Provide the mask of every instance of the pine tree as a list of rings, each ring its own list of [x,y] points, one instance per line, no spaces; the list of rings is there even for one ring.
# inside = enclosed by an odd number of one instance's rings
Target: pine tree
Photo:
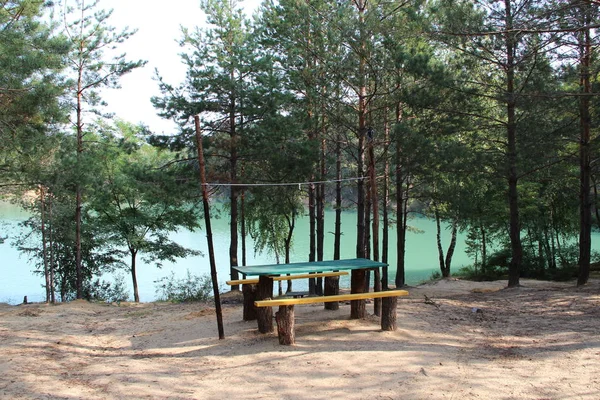
[[[82,223],[82,209],[84,201],[85,173],[86,168],[83,163],[84,141],[86,133],[86,115],[90,113],[98,115],[103,104],[99,91],[104,88],[119,88],[119,78],[135,69],[143,66],[146,62],[140,61],[126,61],[126,54],[104,54],[107,50],[115,52],[120,44],[136,32],[124,29],[120,32],[108,24],[112,11],[106,11],[98,8],[99,0],[94,1],[76,0],[72,2],[65,0],[63,7],[63,15],[65,22],[65,33],[71,45],[71,50],[68,61],[73,77],[74,84],[70,90],[75,116],[73,123],[76,137],[77,169],[80,174],[75,188],[76,260],[77,290],[77,298],[81,298],[83,294],[82,289],[83,278],[81,241]]]

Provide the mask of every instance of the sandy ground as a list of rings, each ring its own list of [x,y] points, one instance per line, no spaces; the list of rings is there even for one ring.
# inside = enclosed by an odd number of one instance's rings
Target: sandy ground
[[[241,305],[235,304],[224,305],[225,340],[218,340],[215,314],[209,304],[92,304],[80,301],[57,305],[34,304],[17,306],[0,305],[0,399],[415,399],[600,399],[600,280],[593,280],[588,286],[578,289],[571,284],[522,281],[523,288],[503,289],[505,282],[478,283],[455,280],[447,280],[410,288],[411,297],[399,299],[398,314],[399,329],[394,332],[381,332],[376,316],[361,320],[349,320],[349,305],[342,305],[339,311],[324,311],[321,305],[296,306],[296,346],[280,346],[276,336],[257,334],[256,322],[243,322]]]

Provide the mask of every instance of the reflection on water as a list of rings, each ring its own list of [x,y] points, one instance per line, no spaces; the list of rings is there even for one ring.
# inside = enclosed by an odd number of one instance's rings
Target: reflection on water
[[[10,239],[0,246],[0,302],[21,303],[26,294],[29,301],[44,301],[43,277],[32,273],[33,265],[12,246]],[[406,272],[407,284],[414,284],[429,278],[434,271],[438,271],[438,263],[435,230],[435,223],[430,220],[418,218],[409,222],[415,229],[408,233],[407,241]],[[138,283],[141,301],[151,301],[156,298],[154,281],[173,272],[177,278],[183,278],[188,270],[195,275],[210,274],[208,255],[183,259],[173,263],[165,263],[161,270],[144,263],[141,256],[138,262]],[[218,277],[223,290],[228,290],[224,283],[229,277],[229,228],[227,216],[212,220],[216,260],[218,268]],[[0,202],[0,235],[13,237],[19,230],[18,222],[26,218],[27,214],[15,206],[4,202]],[[296,225],[291,262],[307,261],[309,252],[308,217],[302,217]],[[356,213],[344,211],[342,220],[343,240],[341,258],[354,258],[356,237]],[[181,245],[199,250],[207,255],[205,231],[181,231],[173,234],[172,238]],[[254,254],[252,240],[248,237],[247,242],[248,251],[247,258],[248,265],[271,264],[276,262],[275,256],[268,253]],[[459,235],[452,265],[453,271],[471,262],[465,253],[464,235]],[[391,227],[389,252],[390,282],[393,283],[393,273],[396,262],[396,242],[395,227]],[[325,259],[333,259],[333,235],[329,233],[325,239]],[[326,232],[333,232],[335,213],[329,210],[326,214]],[[294,289],[302,290],[307,281],[294,282]],[[445,231],[443,241],[445,247],[449,243],[450,237],[449,231]],[[349,281],[347,277],[339,283],[343,286],[349,286]],[[127,271],[123,271],[127,284],[131,279]]]

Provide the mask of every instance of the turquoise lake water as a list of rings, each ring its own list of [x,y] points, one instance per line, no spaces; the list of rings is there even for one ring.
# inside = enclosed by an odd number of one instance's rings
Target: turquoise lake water
[[[199,250],[205,255],[180,260],[174,263],[166,263],[161,270],[151,265],[145,265],[139,256],[137,273],[140,300],[146,302],[155,300],[156,296],[155,281],[161,277],[170,276],[172,271],[178,279],[186,276],[188,270],[195,275],[210,274],[210,267],[208,258],[205,232],[201,230],[196,232],[182,231],[173,234],[172,238],[183,246]],[[32,273],[33,265],[12,246],[10,237],[0,247],[0,301],[15,304],[21,303],[25,295],[31,302],[44,300],[43,277]],[[433,272],[439,270],[436,242],[435,222],[424,218],[416,218],[409,221],[412,228],[407,237],[406,272],[407,284],[415,284],[429,278]],[[218,277],[223,292],[229,289],[224,283],[229,277],[229,231],[228,216],[224,214],[212,222]],[[14,235],[19,229],[18,222],[27,218],[27,214],[12,204],[0,202],[0,236]],[[343,213],[342,224],[343,233],[341,258],[354,258],[356,237],[356,213],[349,211]],[[309,244],[308,229],[308,217],[303,217],[297,223],[294,238],[293,252],[291,258],[292,262],[307,261]],[[247,265],[270,264],[276,262],[275,256],[267,253],[254,254],[252,240],[248,237],[247,244],[248,250]],[[456,271],[462,266],[473,263],[465,253],[464,234],[459,236],[452,264],[452,270]],[[390,228],[389,262],[390,266],[390,282],[393,283],[396,261],[396,240],[395,227]],[[333,259],[333,234],[326,233],[324,259]],[[327,211],[325,232],[334,232],[334,211]],[[133,297],[130,274],[126,271],[121,271],[123,275]],[[444,230],[443,243],[446,249],[450,239],[450,231]],[[304,282],[294,283],[294,289],[302,291]],[[348,286],[350,282],[346,279],[341,281],[341,286]]]

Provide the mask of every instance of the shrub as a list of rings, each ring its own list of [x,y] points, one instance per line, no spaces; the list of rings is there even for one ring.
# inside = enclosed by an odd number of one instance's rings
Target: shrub
[[[212,283],[209,275],[200,276],[192,275],[188,269],[185,277],[180,279],[176,278],[173,271],[170,276],[163,277],[155,281],[156,294],[159,301],[183,302],[192,301],[205,301],[212,297]]]
[[[115,302],[129,301],[129,296],[123,275],[118,274],[114,276],[114,281],[113,283],[98,279],[92,282],[84,288],[84,297],[88,300],[92,301]]]

